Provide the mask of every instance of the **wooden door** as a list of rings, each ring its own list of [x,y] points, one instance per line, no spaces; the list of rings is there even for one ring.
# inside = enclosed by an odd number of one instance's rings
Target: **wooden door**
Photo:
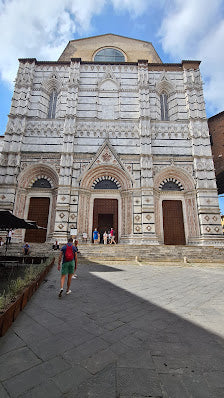
[[[47,228],[49,211],[50,199],[45,197],[32,197],[31,199],[30,197],[30,202],[28,216],[28,220],[35,221],[37,222],[37,225],[42,227]],[[26,230],[25,237],[25,241],[30,242],[37,242],[42,243],[46,241],[46,237],[47,229],[34,230],[30,229],[32,230]]]
[[[184,226],[183,215],[182,205],[182,201],[178,200],[165,200],[162,202],[163,216],[163,220],[164,240],[164,244],[169,245],[186,245]]]

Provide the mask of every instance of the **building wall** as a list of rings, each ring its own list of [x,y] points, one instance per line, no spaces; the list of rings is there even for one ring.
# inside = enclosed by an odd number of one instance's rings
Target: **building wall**
[[[214,162],[216,176],[218,189],[220,194],[224,193],[224,112],[222,112],[208,119],[209,132],[210,132],[212,143],[212,151]]]
[[[93,61],[96,50],[107,47],[113,47],[120,50],[124,53],[126,62],[137,62],[141,59],[147,60],[151,63],[161,63],[161,60],[154,48],[150,42],[143,41],[112,34],[103,35],[82,39],[70,41],[60,57],[58,61],[70,61],[71,58],[80,58],[86,61]]]
[[[18,216],[27,217],[30,197],[43,195],[50,198],[50,207],[48,229],[48,240],[56,238],[64,242],[72,228],[77,228],[80,236],[86,231],[91,238],[94,197],[118,199],[119,242],[143,244],[144,243],[157,244],[164,242],[162,200],[178,200],[182,201],[186,244],[222,244],[218,200],[208,127],[206,119],[202,85],[198,61],[184,61],[180,64],[157,64],[153,67],[146,60],[127,64],[97,64],[78,59],[56,62],[40,62],[33,59],[21,59],[19,68],[1,158],[0,195],[1,207],[13,210]],[[100,178],[111,178],[118,183],[119,189],[99,191],[94,189],[94,184]],[[160,95],[163,91],[167,93],[169,121],[161,121]],[[48,119],[49,98],[54,89],[57,94],[56,114],[54,119]],[[175,182],[181,188],[177,191],[164,191],[163,186],[167,180]],[[32,184],[40,178],[48,180],[50,188],[36,189]],[[23,239],[22,232],[17,232],[17,239]]]

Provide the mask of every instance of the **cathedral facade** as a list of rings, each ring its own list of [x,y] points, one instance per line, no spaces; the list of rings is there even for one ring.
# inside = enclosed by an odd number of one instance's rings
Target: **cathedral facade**
[[[17,216],[35,221],[47,229],[38,231],[17,230],[15,239],[33,241],[51,241],[56,239],[60,242],[65,242],[71,233],[81,238],[86,233],[88,242],[92,241],[92,232],[96,227],[101,233],[113,226],[116,234],[116,240],[121,243],[154,244],[223,245],[217,190],[199,66],[200,61],[185,61],[175,64],[163,64],[151,43],[110,34],[70,41],[58,61],[38,61],[34,59],[20,59],[13,97],[1,155],[0,208],[12,210]]]

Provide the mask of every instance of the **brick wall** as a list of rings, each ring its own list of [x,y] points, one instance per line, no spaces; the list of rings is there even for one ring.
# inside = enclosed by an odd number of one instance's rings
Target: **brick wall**
[[[219,189],[219,194],[224,193],[224,112],[222,112],[208,119],[208,123],[210,135],[212,140],[212,151],[214,162],[217,181],[218,191]]]

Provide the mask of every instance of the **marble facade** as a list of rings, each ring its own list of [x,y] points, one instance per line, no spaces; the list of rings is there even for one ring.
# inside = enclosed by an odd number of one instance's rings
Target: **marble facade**
[[[164,235],[162,201],[167,200],[177,200],[182,202],[184,228],[187,245],[223,245],[223,241],[216,183],[203,95],[203,90],[198,61],[183,61],[179,64],[163,64],[151,44],[114,35],[103,35],[98,37],[71,41],[58,61],[50,62],[33,59],[20,59],[18,72],[0,160],[0,208],[12,210],[17,216],[28,218],[30,197],[50,197],[50,206],[46,240],[64,242],[72,229],[77,229],[78,238],[86,231],[90,242],[93,228],[93,207],[95,198],[118,199],[118,229],[117,234],[119,242],[143,244],[164,244]],[[118,48],[125,55],[125,62],[94,62],[94,53],[104,47]],[[161,120],[161,93],[167,94],[168,120]],[[110,180],[116,184],[116,189],[96,189],[97,181]],[[49,104],[52,92],[56,93],[55,114],[53,118],[48,118]],[[35,187],[35,182],[42,179],[49,182],[46,187]],[[24,231],[18,230],[14,237],[19,240],[24,239]],[[178,189],[165,189],[167,181]],[[140,49],[141,59],[138,59],[138,45]]]

